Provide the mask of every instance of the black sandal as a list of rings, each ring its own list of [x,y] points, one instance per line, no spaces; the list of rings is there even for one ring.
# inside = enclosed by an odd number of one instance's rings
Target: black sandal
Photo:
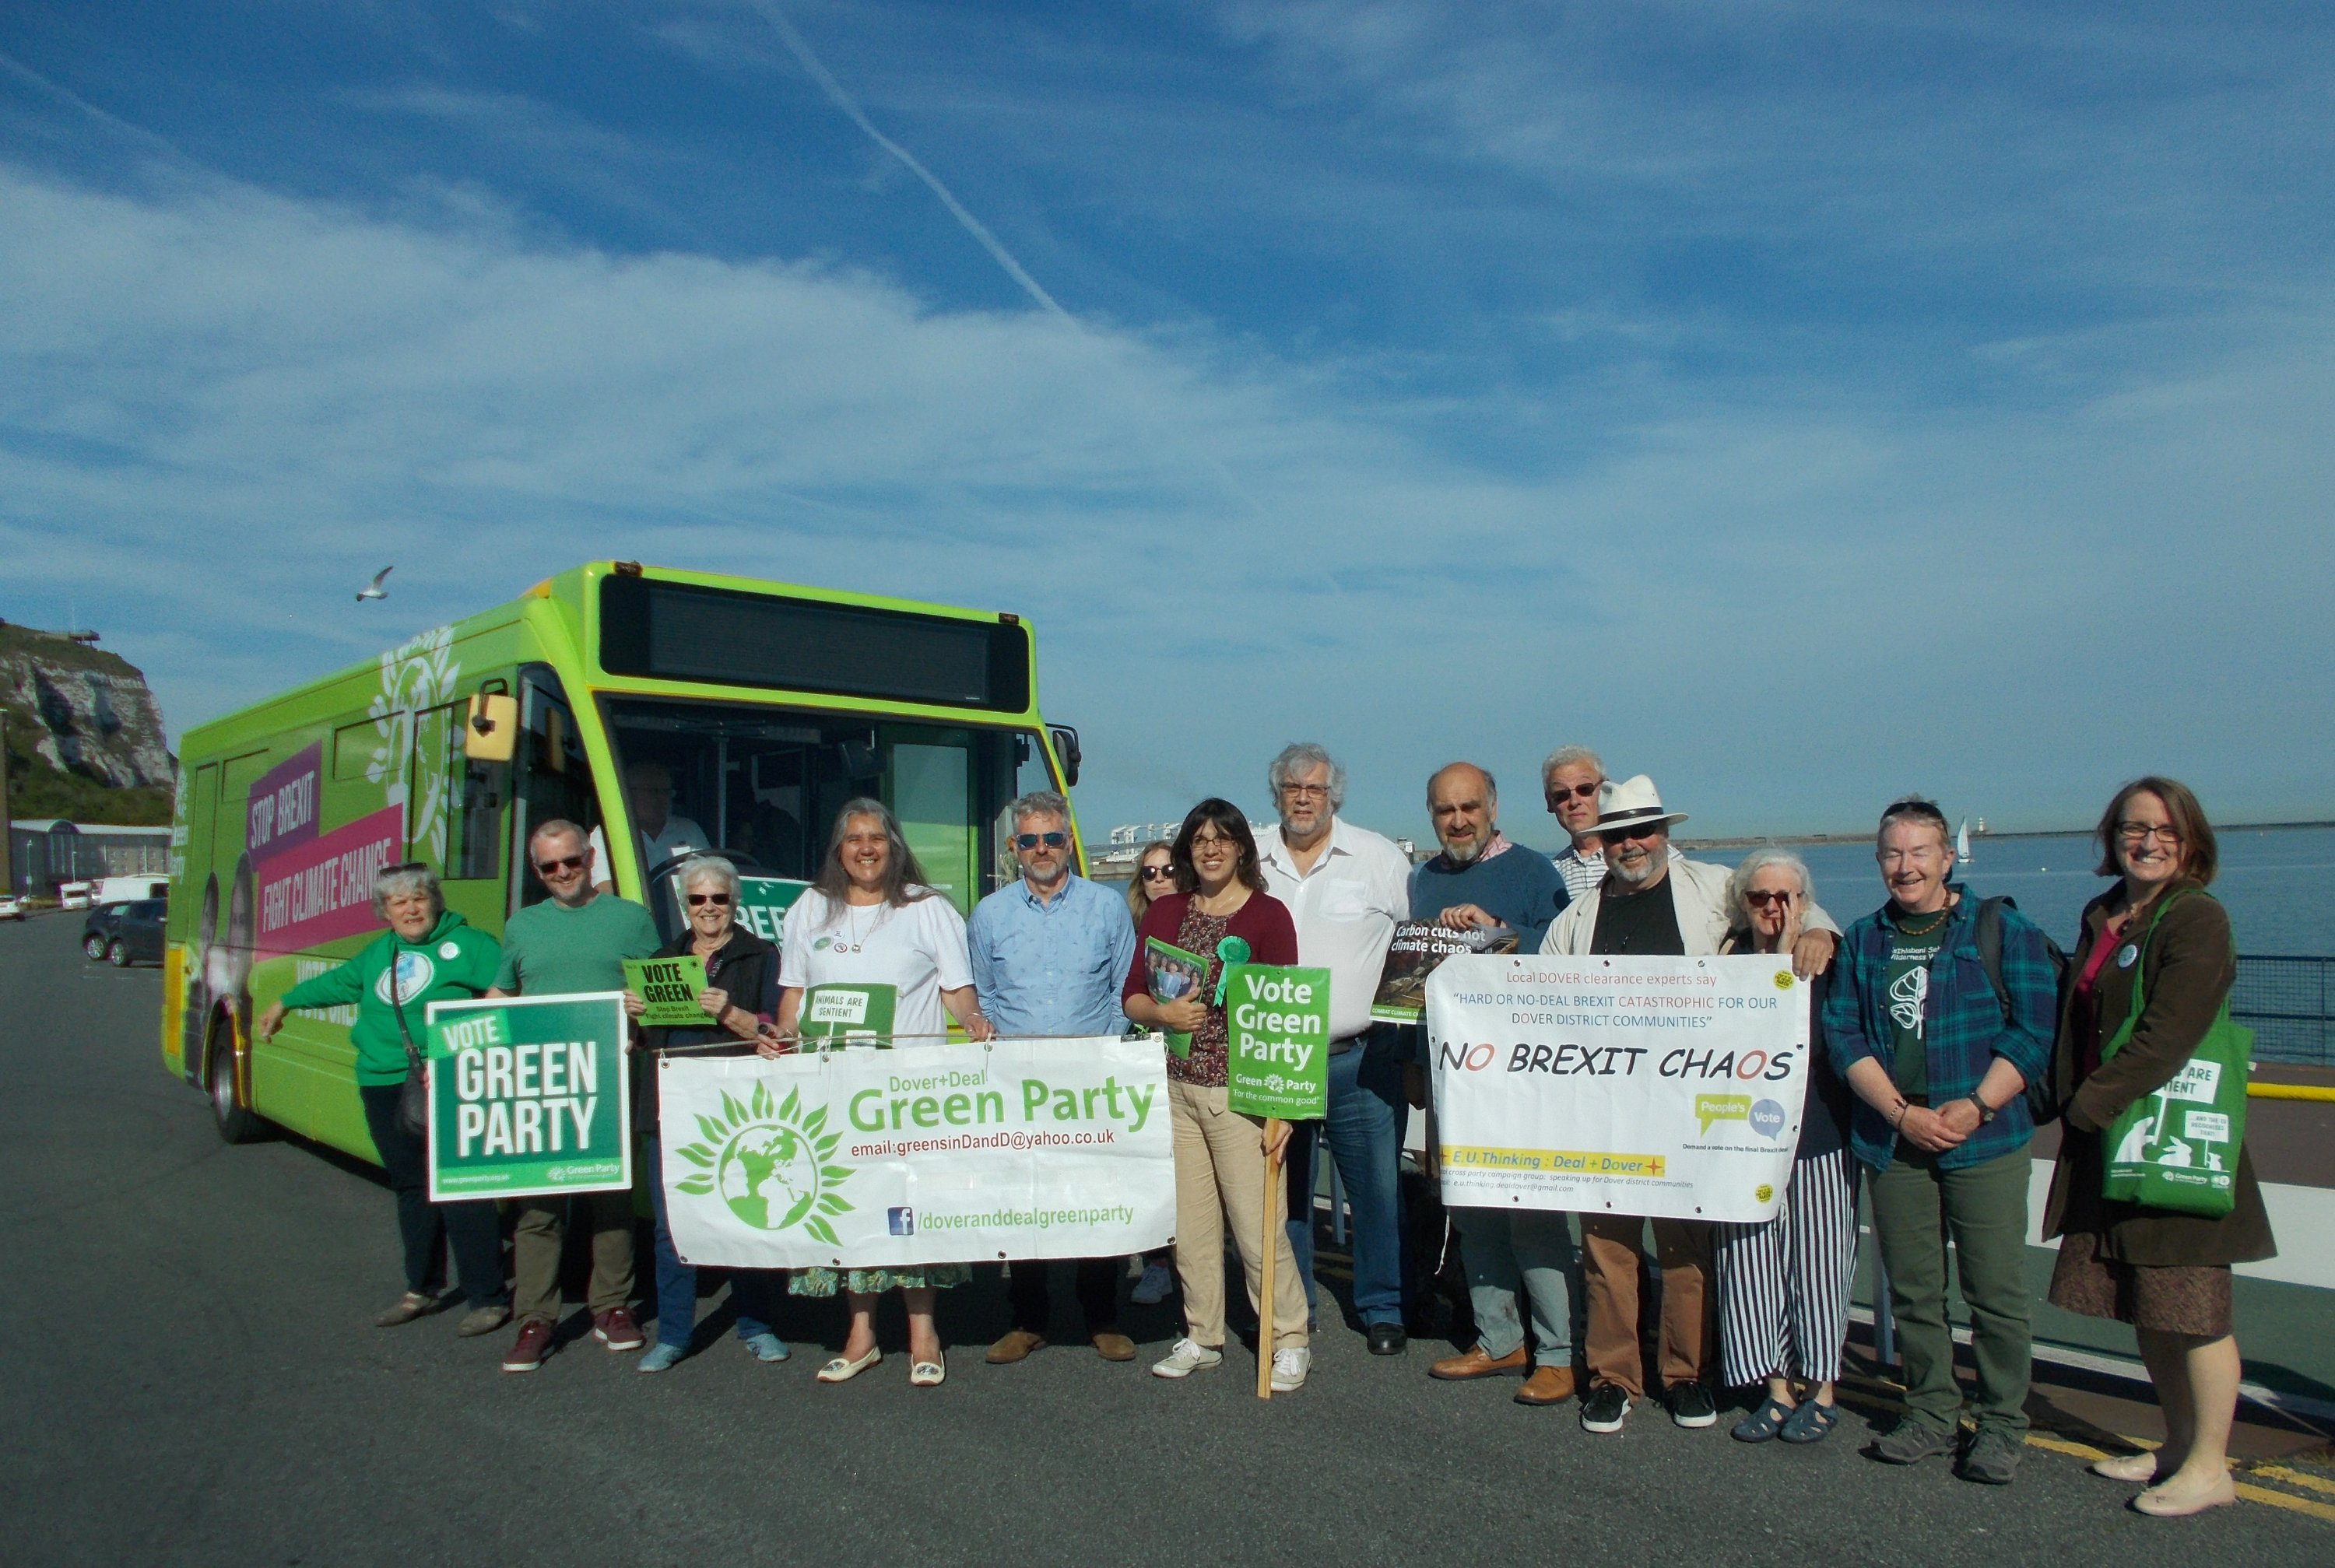
[[[1735,1440],[1749,1443],[1765,1442],[1778,1437],[1795,1415],[1795,1408],[1771,1397],[1760,1408],[1734,1427],[1730,1433]]]
[[[1820,1402],[1811,1398],[1800,1403],[1780,1432],[1782,1441],[1797,1444],[1809,1444],[1822,1441],[1838,1422],[1837,1406]]]

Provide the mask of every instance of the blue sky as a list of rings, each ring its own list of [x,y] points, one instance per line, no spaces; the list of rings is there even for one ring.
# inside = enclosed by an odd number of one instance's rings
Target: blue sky
[[[175,731],[511,594],[563,564],[612,555],[1022,611],[1040,626],[1042,700],[1087,735],[1086,825],[1163,818],[1213,791],[1264,811],[1263,764],[1289,738],[1320,739],[1350,760],[1352,817],[1421,837],[1424,775],[1466,755],[1508,780],[1512,827],[1546,843],[1533,769],[1551,745],[1584,740],[1716,833],[1857,828],[1906,788],[2008,828],[2080,823],[2124,776],[2175,771],[2226,819],[2334,816],[2335,357],[2335,16],[2314,5],[1145,4],[1095,7],[680,0],[661,4],[45,5],[25,0],[0,20],[0,616],[92,622],[153,680]],[[353,588],[393,560],[392,598],[358,608]]]

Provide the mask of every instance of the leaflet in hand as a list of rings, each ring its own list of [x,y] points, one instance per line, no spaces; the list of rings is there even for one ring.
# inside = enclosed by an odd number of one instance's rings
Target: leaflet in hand
[[[1148,992],[1155,1002],[1201,1001],[1211,961],[1155,937],[1146,939],[1144,953]],[[1179,1059],[1188,1058],[1192,1041],[1190,1033],[1167,1032],[1169,1048]]]
[[[1517,934],[1507,926],[1466,930],[1427,922],[1403,922],[1397,924],[1370,1012],[1374,1020],[1412,1024],[1421,1021],[1427,977],[1447,959],[1460,953],[1497,953],[1516,951]]]

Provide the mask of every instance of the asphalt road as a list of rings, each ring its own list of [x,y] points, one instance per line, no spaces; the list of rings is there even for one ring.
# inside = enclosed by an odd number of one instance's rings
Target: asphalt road
[[[162,1071],[156,1045],[157,974],[86,964],[73,945],[79,921],[53,915],[0,929],[0,1175],[12,1196],[0,1217],[21,1331],[0,1362],[7,1463],[0,1466],[0,1553],[9,1563],[761,1563],[1323,1562],[1456,1564],[1521,1561],[2054,1564],[2324,1563],[2335,1559],[2335,1522],[2253,1504],[2176,1524],[2140,1518],[2075,1457],[2034,1448],[2007,1491],[1958,1483],[1941,1463],[1895,1471],[1862,1457],[1863,1417],[1814,1449],[1750,1448],[1642,1410],[1619,1437],[1583,1434],[1573,1411],[1516,1408],[1503,1386],[1439,1386],[1423,1375],[1429,1350],[1373,1360],[1349,1330],[1326,1324],[1305,1390],[1260,1405],[1246,1353],[1180,1386],[1059,1346],[1016,1368],[987,1368],[977,1349],[1005,1326],[993,1279],[945,1295],[944,1331],[955,1349],[945,1388],[913,1391],[899,1357],[843,1389],[816,1387],[810,1370],[841,1338],[836,1304],[790,1302],[780,1326],[799,1350],[783,1366],[758,1367],[727,1337],[657,1379],[583,1341],[528,1378],[496,1371],[505,1336],[456,1341],[451,1313],[385,1332],[369,1321],[399,1290],[389,1195],[362,1170],[288,1140],[230,1148],[217,1140],[202,1098]],[[1173,1337],[1168,1308],[1131,1316],[1148,1361]]]

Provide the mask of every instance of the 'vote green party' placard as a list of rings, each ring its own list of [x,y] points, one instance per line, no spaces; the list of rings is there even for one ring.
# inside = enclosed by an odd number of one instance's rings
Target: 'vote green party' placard
[[[1330,972],[1326,969],[1239,963],[1224,969],[1224,1005],[1227,1033],[1229,1108],[1236,1113],[1293,1120],[1320,1118],[1326,1114],[1326,1062],[1329,1042]]]
[[[629,1082],[625,1056],[627,1026],[621,991],[579,994],[433,1002],[428,1010],[429,1105],[429,1186],[431,1201],[489,1196],[511,1197],[627,1188],[632,1185]]]
[[[648,1006],[639,1021],[648,1027],[705,1027],[712,1021],[698,1004],[696,996],[709,985],[705,960],[692,953],[681,956],[622,961],[626,988],[642,997]]]

